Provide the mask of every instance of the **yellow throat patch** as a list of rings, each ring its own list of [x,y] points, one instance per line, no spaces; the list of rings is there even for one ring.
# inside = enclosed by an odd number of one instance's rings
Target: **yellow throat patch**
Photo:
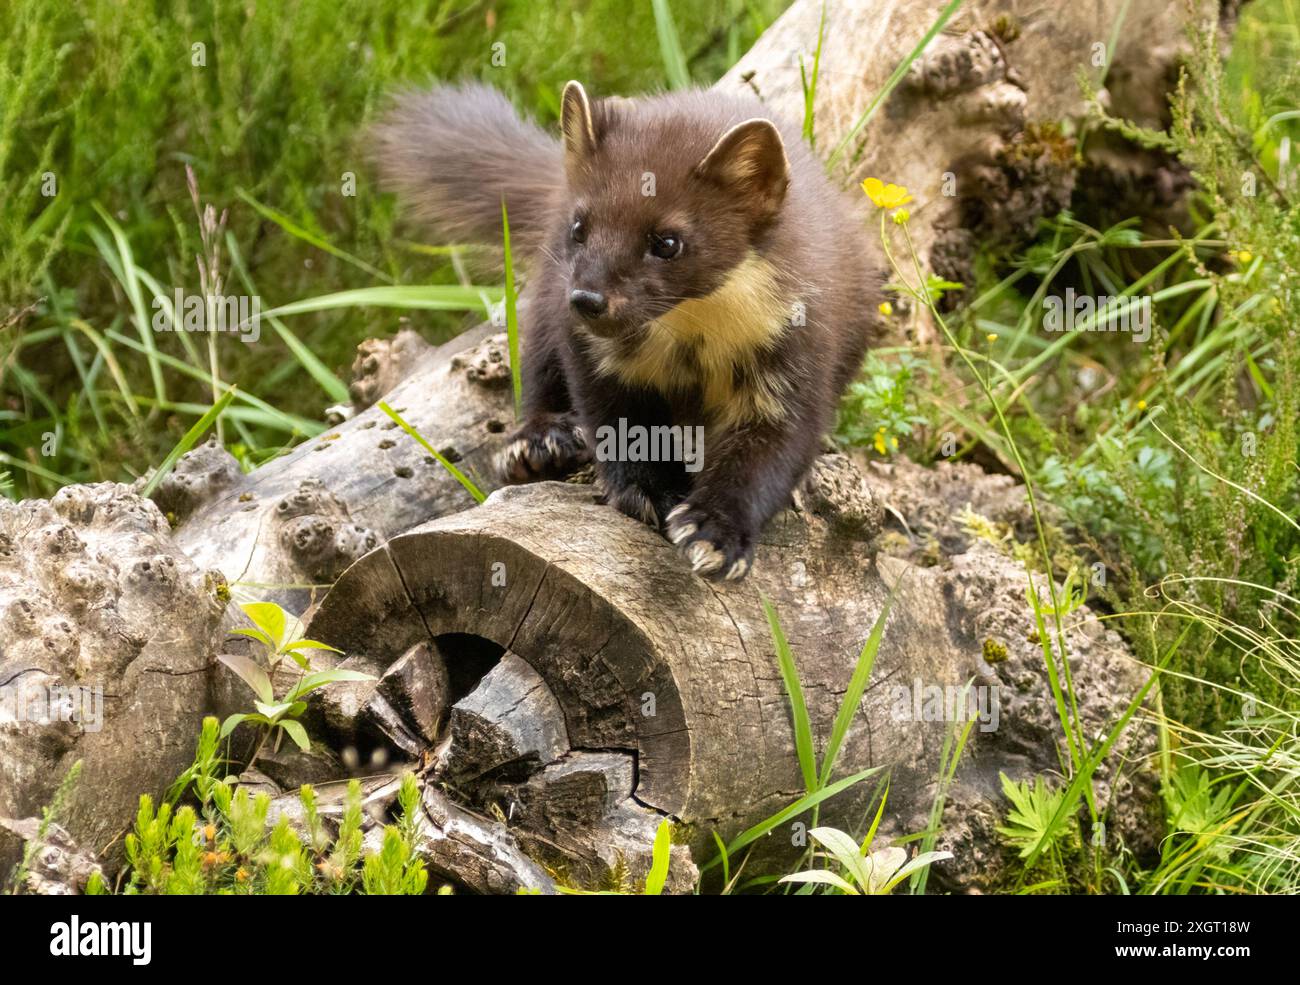
[[[759,367],[758,354],[773,346],[790,325],[794,302],[781,294],[776,268],[753,252],[734,269],[718,290],[704,297],[685,301],[647,325],[647,334],[635,352],[624,354],[612,340],[592,339],[600,370],[633,385],[647,386],[667,395],[698,387],[704,408],[715,423],[730,427],[753,421],[781,419],[788,385],[784,379]]]

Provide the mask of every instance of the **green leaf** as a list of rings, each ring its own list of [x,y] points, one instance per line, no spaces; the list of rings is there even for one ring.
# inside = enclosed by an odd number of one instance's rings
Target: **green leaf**
[[[810,830],[809,835],[815,839],[841,866],[847,870],[857,884],[866,887],[869,881],[868,868],[856,841],[844,832],[832,827],[818,827]]]
[[[652,4],[663,65],[671,89],[687,89],[692,86],[686,56],[681,44],[671,10],[666,0],[652,0]]]
[[[486,495],[472,481],[444,456],[439,452],[409,424],[403,419],[384,401],[379,401],[377,406],[395,422],[406,433],[415,440],[439,462],[470,494],[480,504],[486,499]]]
[[[274,722],[292,708],[293,702],[267,703],[258,701],[254,703],[259,712]]]
[[[248,658],[233,654],[218,654],[217,659],[227,666],[249,685],[259,699],[265,702],[274,702],[274,694],[271,682],[263,668]]]
[[[373,675],[351,670],[335,668],[307,675],[294,687],[286,697],[290,699],[298,699],[319,688],[329,684],[348,681],[366,681],[376,679]]]
[[[902,582],[901,577],[893,586],[859,656],[848,687],[842,699],[824,755],[819,780],[821,785],[825,785],[831,776],[841,746],[851,724],[857,713],[870,676],[883,635],[886,621],[897,592]]]
[[[951,852],[943,851],[932,851],[921,853],[901,867],[893,877],[882,887],[885,893],[891,892],[894,888],[916,871],[935,862],[955,857]]]
[[[848,895],[861,895],[856,888],[841,877],[832,872],[825,870],[813,870],[786,875],[778,881],[784,883],[817,884],[833,886]]]
[[[880,771],[881,767],[872,767],[841,779],[813,793],[807,794],[740,834],[726,846],[726,857],[734,856],[737,851],[770,832],[791,818],[804,812]],[[702,867],[700,871],[705,871],[722,861],[721,854]]]
[[[661,895],[668,875],[671,852],[671,822],[666,818],[659,823],[655,836],[652,853],[652,866],[646,878],[645,895]]]
[[[286,615],[283,609],[277,604],[269,602],[244,603],[239,607],[251,621],[266,634],[272,642],[274,648],[278,650],[284,638]]]
[[[295,743],[299,749],[305,752],[310,749],[310,743],[306,732],[303,726],[298,722],[291,719],[280,722],[279,724]]]
[[[226,718],[221,727],[219,734],[219,738],[224,739],[241,723],[251,717],[249,714],[235,714]]]
[[[313,649],[324,650],[339,653],[344,652],[337,648],[318,641],[307,639],[300,639],[284,646],[284,651],[292,651],[300,649]]]
[[[362,270],[377,279],[391,282],[391,278],[382,271],[357,257],[337,247],[301,226],[288,216],[260,202],[241,187],[236,187],[236,194],[263,216],[273,222],[289,234]]]
[[[494,296],[498,289],[475,286],[443,285],[425,285],[421,286],[387,286],[352,289],[295,301],[260,313],[261,318],[281,317],[317,311],[356,307],[390,307],[404,309],[475,311],[482,309],[484,298]]]
[[[257,640],[272,650],[276,649],[276,644],[268,635],[258,628],[252,627],[242,627],[229,631],[233,635],[240,635],[252,638]]]

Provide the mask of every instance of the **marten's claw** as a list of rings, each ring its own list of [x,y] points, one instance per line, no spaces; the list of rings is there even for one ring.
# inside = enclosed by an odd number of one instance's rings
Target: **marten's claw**
[[[636,485],[629,485],[613,490],[607,484],[604,480],[598,477],[596,483],[597,497],[598,501],[612,506],[627,515],[640,521],[655,530],[662,530],[665,517],[680,498],[669,493],[658,494],[647,491]]]
[[[672,543],[680,548],[696,574],[714,580],[738,581],[747,574],[752,564],[754,550],[751,538],[727,521],[694,506],[688,500],[670,511],[666,519],[666,536]]]
[[[551,478],[564,478],[591,460],[591,452],[581,430],[572,419],[564,415],[546,415],[526,421],[515,433],[498,457],[497,466],[502,479],[508,483],[523,483]]]

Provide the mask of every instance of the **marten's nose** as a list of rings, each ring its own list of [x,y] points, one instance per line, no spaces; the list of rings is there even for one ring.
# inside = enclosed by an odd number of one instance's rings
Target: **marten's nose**
[[[608,308],[607,298],[602,293],[582,290],[573,290],[570,295],[570,306],[584,319],[593,320],[599,318],[605,314]]]

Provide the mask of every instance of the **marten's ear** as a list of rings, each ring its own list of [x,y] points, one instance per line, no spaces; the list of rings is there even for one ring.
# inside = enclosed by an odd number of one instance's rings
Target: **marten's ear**
[[[780,209],[789,181],[789,166],[780,132],[770,120],[755,118],[736,125],[724,134],[695,169],[697,175],[720,186],[735,196],[759,218],[771,218]]]
[[[570,81],[566,85],[562,95],[561,110],[561,125],[565,150],[566,167],[588,158],[595,149],[597,140],[591,105],[583,86],[576,81]]]

